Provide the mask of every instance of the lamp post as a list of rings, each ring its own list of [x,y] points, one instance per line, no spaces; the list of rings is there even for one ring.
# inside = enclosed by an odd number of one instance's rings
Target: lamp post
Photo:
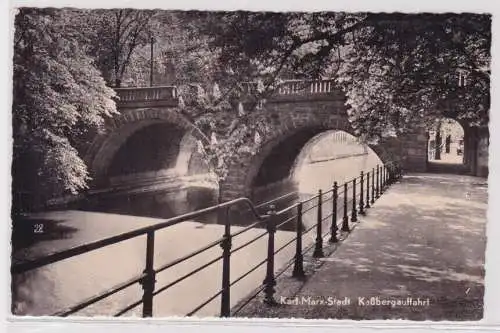
[[[150,86],[153,86],[153,71],[154,69],[153,62],[154,42],[154,38],[152,35],[150,38]]]

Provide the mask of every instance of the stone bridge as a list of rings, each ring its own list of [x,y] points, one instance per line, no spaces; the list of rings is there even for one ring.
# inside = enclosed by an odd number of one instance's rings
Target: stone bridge
[[[208,170],[196,148],[196,133],[189,122],[179,113],[176,87],[170,86],[116,89],[120,98],[117,104],[120,114],[107,122],[105,133],[98,135],[86,150],[84,157],[94,180],[93,188],[115,191],[128,186],[146,186],[188,175],[206,174]],[[347,115],[344,94],[336,88],[331,80],[315,81],[285,81],[259,112],[264,112],[273,130],[268,133],[262,133],[261,147],[256,155],[242,155],[230,168],[228,176],[220,185],[221,196],[223,201],[242,196],[252,197],[258,188],[289,179],[298,155],[307,142],[320,133],[333,129],[353,133]],[[395,160],[400,162],[404,170],[424,172],[427,167],[427,134],[424,128],[416,128],[414,132],[403,137],[388,139],[372,148],[383,161]]]

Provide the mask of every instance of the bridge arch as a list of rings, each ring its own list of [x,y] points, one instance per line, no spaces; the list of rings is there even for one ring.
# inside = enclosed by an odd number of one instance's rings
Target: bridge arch
[[[362,155],[368,156],[370,154],[378,156],[369,146],[361,142],[358,138],[351,134],[340,130],[327,130],[329,131],[324,131],[315,136],[306,143],[297,157],[292,168],[292,177],[297,179],[302,168],[308,164],[327,161],[349,157],[354,157]],[[325,145],[329,145],[328,150],[325,155]]]
[[[291,108],[287,108],[281,105],[271,112],[273,120],[272,131],[264,134],[261,146],[257,154],[242,156],[239,162],[230,167],[228,176],[221,182],[221,196],[222,201],[230,200],[242,196],[246,196],[258,201],[253,190],[258,187],[282,181],[289,181],[293,173],[293,169],[301,152],[311,139],[322,133],[333,130],[339,130],[353,135],[354,132],[347,119],[342,113],[342,111],[321,109],[316,111],[305,112]],[[391,160],[398,160],[400,156],[392,150],[387,148],[387,142],[371,147],[384,163]],[[288,189],[285,184],[282,189]]]
[[[111,177],[123,176],[129,173],[151,173],[163,169],[170,169],[175,170],[177,174],[186,175],[194,168],[196,173],[209,168],[201,165],[202,161],[196,153],[196,140],[202,139],[200,134],[194,129],[192,125],[176,108],[170,107],[166,108],[140,108],[122,109],[120,115],[109,120],[106,124],[103,133],[97,135],[85,153],[85,158],[95,185],[99,186],[106,185]],[[196,163],[190,160],[196,156]],[[149,161],[140,161],[145,158]]]

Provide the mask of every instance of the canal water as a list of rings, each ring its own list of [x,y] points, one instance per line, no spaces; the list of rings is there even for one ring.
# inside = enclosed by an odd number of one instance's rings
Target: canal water
[[[217,189],[209,186],[193,186],[177,191],[161,191],[113,197],[83,204],[79,209],[40,213],[16,222],[13,232],[13,261],[34,258],[149,225],[160,223],[162,219],[215,204]],[[141,273],[144,268],[146,238],[142,236],[13,277],[13,313],[20,315],[49,315]],[[316,148],[315,153],[323,157],[318,161],[305,154],[294,170],[293,179],[296,185],[297,195],[281,205],[291,204],[298,198],[305,198],[317,193],[318,189],[329,190],[334,181],[341,183],[358,176],[361,171],[369,171],[381,161],[370,149],[364,154],[357,153],[350,157],[330,158]],[[208,216],[158,231],[155,235],[155,268],[192,252],[220,238],[223,233],[223,226],[217,223],[216,215]],[[155,297],[154,302],[154,316],[184,315],[221,289],[221,262],[219,261]],[[267,241],[266,236],[233,254],[231,261],[231,281],[235,280],[266,257]],[[77,313],[81,316],[112,315],[127,305],[141,299],[142,292],[140,286],[136,285]],[[221,254],[221,249],[217,246],[157,275],[157,289],[177,279]],[[235,304],[263,282],[265,271],[265,264],[243,279],[231,289],[231,306]],[[233,239],[233,249],[266,232],[261,228],[254,228]],[[281,228],[276,235],[276,249],[295,237],[292,221],[291,228]],[[277,269],[287,264],[294,254],[293,242],[277,255],[275,260]],[[220,308],[219,297],[195,314],[199,316],[216,316]],[[232,220],[232,233],[241,230],[251,219],[240,215]],[[316,216],[315,210],[310,210],[304,217],[304,225],[310,226],[314,225]],[[141,316],[140,306],[124,314],[128,316]],[[310,233],[304,237],[305,246],[314,242],[314,234]],[[332,205],[328,203],[323,206],[326,214]],[[40,224],[44,233],[33,232]]]

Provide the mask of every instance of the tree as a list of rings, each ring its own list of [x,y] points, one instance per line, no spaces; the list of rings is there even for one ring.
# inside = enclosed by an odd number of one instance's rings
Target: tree
[[[259,106],[254,106],[250,103],[245,103],[248,107],[247,111],[242,100],[244,92],[242,85],[238,89],[232,88],[221,91],[219,85],[215,83],[210,87],[203,87],[199,85],[184,85],[179,88],[180,99],[179,104],[180,111],[192,124],[195,131],[195,135],[198,139],[197,146],[198,152],[202,155],[210,169],[216,175],[219,185],[227,177],[230,166],[241,158],[245,154],[256,154],[260,147],[262,135],[269,130],[265,115],[255,111],[259,110]],[[219,196],[217,200],[221,201],[221,187],[219,187]]]
[[[246,68],[249,76],[264,77],[267,83],[276,81],[279,77],[292,75],[298,78],[317,78],[330,75],[346,93],[351,123],[358,134],[368,140],[376,140],[380,137],[405,133],[419,122],[426,123],[432,122],[438,117],[445,116],[467,120],[473,127],[488,123],[490,72],[491,16],[478,14],[396,14],[352,13],[256,13],[236,12],[222,14],[208,23],[208,28],[216,37],[212,44],[221,48],[221,59],[233,68]],[[458,72],[467,73],[467,85],[459,84],[457,77]]]
[[[149,44],[153,35],[151,24],[156,11],[146,10],[124,9],[108,9],[104,10],[87,10],[80,13],[82,19],[79,24],[89,26],[89,53],[96,59],[97,65],[109,85],[116,87],[120,87],[124,78],[133,58],[135,52],[142,47]]]
[[[149,25],[150,34],[154,37],[153,53],[154,85],[183,85],[189,83],[202,83],[206,85],[211,84],[217,80],[215,76],[219,70],[216,65],[216,51],[209,48],[208,44],[209,36],[198,33],[198,26],[203,24],[203,18],[206,14],[202,12],[158,11],[151,19]],[[149,84],[149,80],[151,56],[151,40],[147,43],[138,47],[131,57],[129,65],[124,74],[123,83],[132,86],[144,86]]]
[[[14,201],[13,206],[14,212],[33,208],[51,198],[66,193],[76,193],[86,187],[89,177],[86,165],[80,157],[76,148],[79,140],[83,140],[94,131],[101,130],[105,118],[116,113],[115,104],[112,99],[115,95],[114,91],[106,86],[92,59],[85,55],[81,43],[71,36],[76,34],[68,17],[58,10],[48,9],[34,9],[22,8],[16,16],[15,24],[13,108],[13,159],[12,166]]]

